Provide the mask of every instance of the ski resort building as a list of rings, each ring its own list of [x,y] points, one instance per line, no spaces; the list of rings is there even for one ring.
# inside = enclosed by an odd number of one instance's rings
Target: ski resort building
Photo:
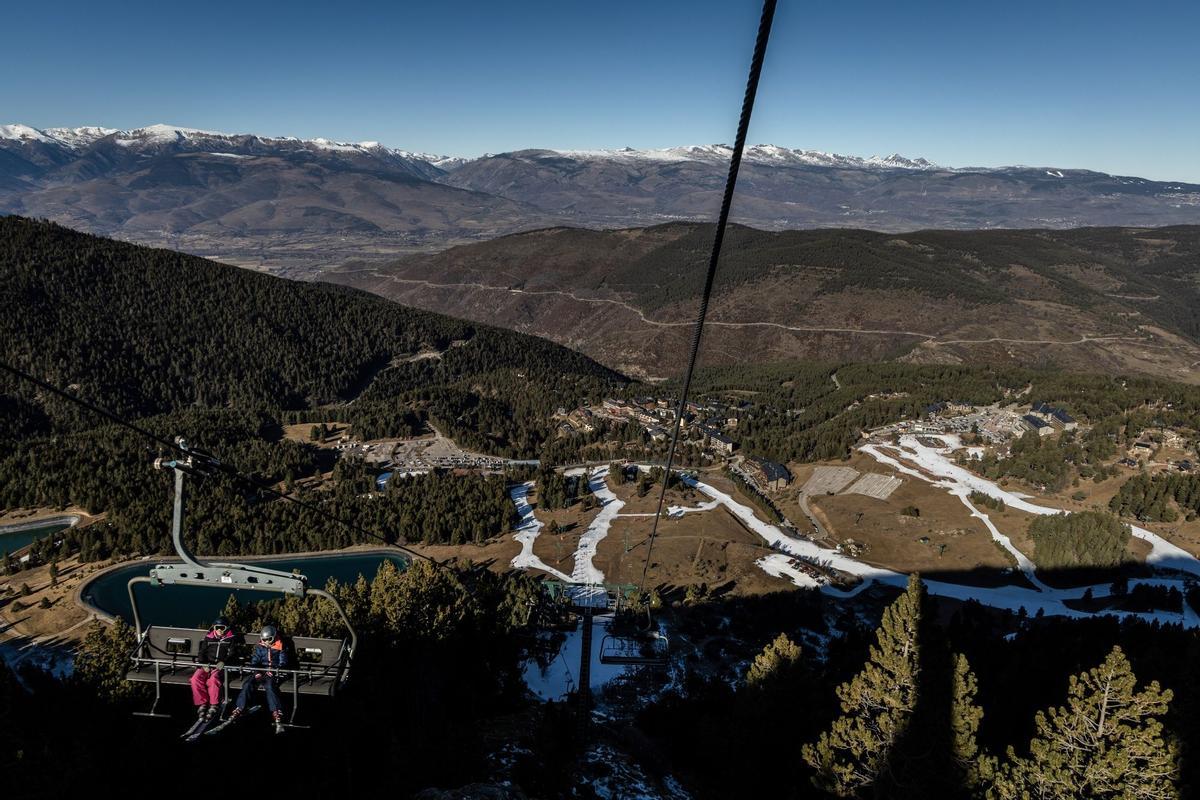
[[[776,490],[788,486],[794,478],[786,466],[757,456],[750,456],[745,461],[745,468],[759,486]]]

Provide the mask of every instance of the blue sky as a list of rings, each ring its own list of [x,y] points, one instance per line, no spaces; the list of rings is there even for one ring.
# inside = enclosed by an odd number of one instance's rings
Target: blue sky
[[[524,148],[656,147],[731,141],[759,10],[757,1],[553,2],[317,3],[155,3],[60,0],[54,3],[13,3],[4,10],[0,123],[134,127],[159,122],[234,132],[381,141],[391,146],[460,156]],[[1200,2],[1140,2],[821,2],[781,0],[750,139],[760,142],[862,155],[900,153],[954,166],[1020,164],[1091,168],[1122,174],[1200,182]]]

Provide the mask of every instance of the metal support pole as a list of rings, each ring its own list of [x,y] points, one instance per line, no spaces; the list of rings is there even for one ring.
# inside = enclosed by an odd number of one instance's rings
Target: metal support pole
[[[175,490],[173,506],[172,533],[173,543],[176,551],[183,561],[191,566],[199,568],[201,566],[186,547],[183,540],[184,486],[185,472],[176,465],[174,469],[175,483]]]
[[[129,580],[127,587],[128,594],[131,602],[131,609],[134,619],[135,632],[138,638],[139,645],[141,645],[145,631],[141,628],[139,610],[134,589],[134,584],[141,584],[139,583],[151,584],[152,580],[146,576],[137,576]]]
[[[591,695],[590,684],[590,670],[593,641],[593,608],[589,605],[583,609],[581,658],[579,673],[578,701],[579,725],[581,737],[586,729],[590,718]]]

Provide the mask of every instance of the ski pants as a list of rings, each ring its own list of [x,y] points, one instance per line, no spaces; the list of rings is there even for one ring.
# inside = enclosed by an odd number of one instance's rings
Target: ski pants
[[[221,704],[224,678],[224,671],[216,668],[209,670],[201,667],[196,669],[190,678],[194,706],[206,705],[215,705]]]
[[[255,686],[260,686],[265,690],[268,708],[272,714],[281,710],[281,703],[276,681],[273,677],[261,672],[261,678],[250,674],[245,680],[236,701],[236,707],[244,711]]]

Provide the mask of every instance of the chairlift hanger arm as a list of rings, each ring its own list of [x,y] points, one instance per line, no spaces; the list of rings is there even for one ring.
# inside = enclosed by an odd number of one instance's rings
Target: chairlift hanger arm
[[[217,462],[210,457],[188,457],[183,460],[165,461],[161,458],[155,462],[156,469],[173,469],[175,480],[172,526],[172,539],[174,548],[184,565],[160,564],[151,569],[150,578],[159,584],[173,584],[207,586],[221,586],[234,589],[252,589],[290,594],[303,597],[307,589],[307,578],[299,574],[255,566],[224,562],[205,562],[193,555],[184,542],[183,533],[185,490],[185,475],[203,473],[206,467]],[[181,438],[176,441],[182,449],[189,450],[186,442]]]

